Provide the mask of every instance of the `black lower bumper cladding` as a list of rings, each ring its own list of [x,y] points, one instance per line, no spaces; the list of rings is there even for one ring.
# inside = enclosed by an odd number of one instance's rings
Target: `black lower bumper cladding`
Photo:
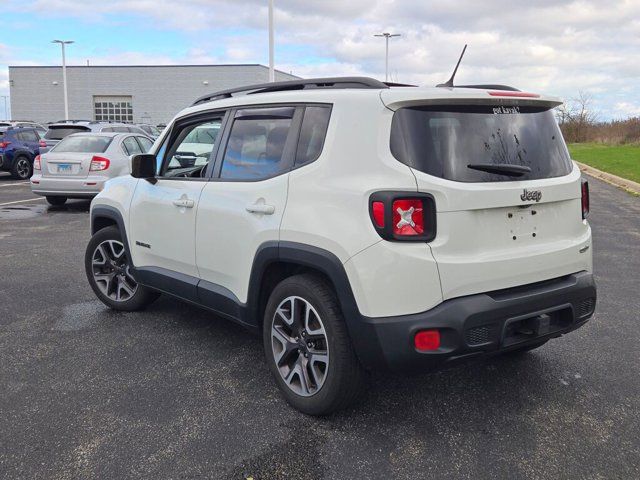
[[[428,311],[411,315],[380,318],[363,317],[357,335],[367,338],[367,342],[356,342],[359,357],[365,366],[372,369],[411,370],[428,370],[447,366],[459,361],[503,352],[542,342],[569,332],[585,324],[594,313],[596,302],[596,288],[593,275],[587,272],[580,272],[547,281],[503,290],[467,296],[449,300]],[[440,346],[436,351],[418,352],[414,346],[414,335],[422,329],[437,329],[440,333]]]

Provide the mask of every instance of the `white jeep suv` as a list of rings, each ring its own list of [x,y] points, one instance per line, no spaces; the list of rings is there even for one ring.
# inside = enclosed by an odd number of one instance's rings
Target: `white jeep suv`
[[[384,369],[430,369],[498,353],[530,350],[583,325],[593,315],[597,294],[592,273],[591,230],[585,218],[588,212],[588,187],[572,162],[552,112],[560,100],[499,85],[458,88],[398,86],[367,78],[332,78],[273,83],[220,92],[201,99],[177,115],[147,154],[133,156],[132,174],[111,180],[91,204],[91,234],[85,258],[87,278],[99,299],[116,310],[139,310],[163,292],[203,307],[261,334],[269,367],[286,400],[301,411],[314,415],[330,413],[351,403],[364,389],[366,372]],[[206,140],[194,147],[195,130],[208,132]]]

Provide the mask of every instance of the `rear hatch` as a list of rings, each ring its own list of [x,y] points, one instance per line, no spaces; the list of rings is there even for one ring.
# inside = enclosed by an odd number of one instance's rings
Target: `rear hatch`
[[[64,124],[58,125],[50,125],[43,138],[46,145],[44,148],[48,148],[49,149],[58,143],[62,139],[71,134],[91,131],[90,128],[82,125]]]
[[[467,100],[439,100],[436,104],[414,100],[394,105],[388,102],[395,111],[392,127],[391,149],[395,158],[410,166],[416,178],[418,190],[434,195],[437,212],[437,237],[429,245],[438,265],[444,299],[543,281],[591,268],[591,255],[583,254],[590,241],[590,229],[582,218],[581,201],[581,174],[571,160],[551,109],[559,103],[548,100],[521,100],[511,97],[493,99],[487,92],[471,92]]]
[[[113,138],[109,136],[102,136],[98,134],[83,134],[64,137],[52,150],[41,156],[42,176],[61,177],[86,178],[89,173],[92,159],[94,156],[103,154],[109,146]]]

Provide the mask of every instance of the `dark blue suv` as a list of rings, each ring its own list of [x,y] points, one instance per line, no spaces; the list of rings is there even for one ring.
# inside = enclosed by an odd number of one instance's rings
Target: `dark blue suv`
[[[40,136],[35,128],[15,127],[0,127],[0,170],[9,171],[14,178],[25,180],[30,178],[33,172],[33,163],[35,158],[39,153],[39,148]]]

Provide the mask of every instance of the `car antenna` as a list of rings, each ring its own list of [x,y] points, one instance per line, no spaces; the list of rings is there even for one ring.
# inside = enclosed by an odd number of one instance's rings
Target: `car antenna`
[[[446,83],[438,84],[437,87],[453,88],[454,86],[454,79],[461,61],[465,53],[467,46],[467,44],[465,44],[454,70],[451,76],[447,82]]]

